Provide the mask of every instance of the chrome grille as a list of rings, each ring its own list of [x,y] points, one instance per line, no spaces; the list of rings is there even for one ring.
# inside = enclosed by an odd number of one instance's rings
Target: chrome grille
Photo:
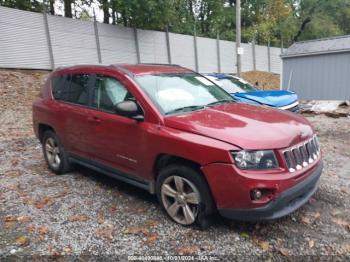
[[[289,148],[283,152],[283,155],[288,168],[289,172],[294,172],[308,166],[308,165],[312,163],[319,157],[320,153],[320,149],[317,137],[315,134],[314,136],[303,144]]]

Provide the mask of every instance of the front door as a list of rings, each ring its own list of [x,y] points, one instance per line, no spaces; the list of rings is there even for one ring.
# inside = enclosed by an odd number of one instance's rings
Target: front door
[[[96,75],[96,80],[93,89],[91,116],[95,122],[91,124],[92,129],[90,136],[90,154],[94,160],[118,170],[133,175],[137,174],[136,170],[140,160],[144,138],[144,134],[142,126],[144,124],[123,116],[117,115],[114,111],[114,105],[125,100],[133,100],[134,98],[122,82],[113,77],[101,75]]]

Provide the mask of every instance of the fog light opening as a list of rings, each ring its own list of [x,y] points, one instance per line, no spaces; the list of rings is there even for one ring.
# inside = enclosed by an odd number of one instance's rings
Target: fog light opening
[[[255,189],[251,191],[251,195],[253,200],[257,200],[261,199],[262,195],[262,191],[258,189]]]

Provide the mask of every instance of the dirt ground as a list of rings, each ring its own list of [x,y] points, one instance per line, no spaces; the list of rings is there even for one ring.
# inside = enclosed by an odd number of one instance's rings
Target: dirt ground
[[[279,74],[270,73],[266,72],[258,71],[251,71],[247,72],[243,72],[242,74],[242,78],[262,90],[279,90],[280,88],[280,78]]]
[[[324,259],[350,259],[350,117],[333,118],[322,115],[307,115],[308,119],[316,128],[324,155],[325,166],[318,191],[306,205],[294,213],[284,218],[268,223],[249,224],[217,218],[213,226],[204,231],[183,227],[170,221],[162,211],[155,198],[144,191],[106,177],[101,174],[83,168],[79,168],[69,174],[58,176],[48,170],[43,158],[40,144],[33,135],[31,123],[31,104],[45,75],[40,71],[8,71],[0,70],[0,241],[0,259],[11,256],[23,256],[28,259],[40,258],[48,256],[52,258],[69,255],[82,259],[94,256],[111,257],[133,255],[211,255],[218,259],[230,260],[238,257],[247,260],[259,257],[265,261],[298,259],[303,262],[308,258],[317,260]]]

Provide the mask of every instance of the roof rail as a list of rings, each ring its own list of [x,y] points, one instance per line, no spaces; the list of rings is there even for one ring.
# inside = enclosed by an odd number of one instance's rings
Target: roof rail
[[[125,73],[129,76],[133,78],[134,76],[134,74],[122,66],[124,64],[111,64],[110,67],[113,67]]]
[[[137,63],[140,65],[152,65],[167,66],[173,66],[180,67],[180,65],[176,64],[169,64],[155,63]]]

